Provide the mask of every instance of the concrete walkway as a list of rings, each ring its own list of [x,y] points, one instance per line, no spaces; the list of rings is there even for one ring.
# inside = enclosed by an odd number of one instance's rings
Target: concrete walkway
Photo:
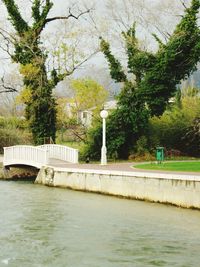
[[[200,173],[198,172],[177,172],[171,171],[151,170],[147,170],[134,168],[134,165],[139,164],[137,161],[137,163],[133,162],[117,163],[108,163],[107,165],[93,164],[73,164],[64,162],[57,160],[52,159],[49,164],[49,166],[56,167],[61,169],[65,168],[73,169],[92,170],[98,170],[98,171],[102,170],[115,171],[123,172],[127,172],[149,173],[153,173],[172,174],[177,174],[184,175],[189,174],[197,176],[200,176]]]
[[[103,170],[114,171],[136,173],[134,172],[143,173],[150,173],[171,174],[177,174],[184,175],[189,174],[197,176],[200,176],[200,172],[179,172],[169,171],[151,170],[147,170],[134,168],[134,165],[139,164],[138,162],[126,162],[122,163],[116,162],[118,163],[108,163],[107,165],[93,164],[78,164],[68,163],[64,161],[54,159],[50,159],[49,166],[56,167],[62,170],[67,168],[71,169],[92,170],[96,170],[100,171]],[[0,155],[0,163],[3,162],[3,155]]]

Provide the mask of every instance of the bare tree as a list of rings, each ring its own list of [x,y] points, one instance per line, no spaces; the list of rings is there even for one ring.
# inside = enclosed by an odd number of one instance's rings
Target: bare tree
[[[152,36],[152,33],[156,33],[164,42],[167,41],[174,29],[174,28],[184,11],[184,7],[181,1],[174,1],[168,0],[164,1],[158,0],[154,1],[150,0],[122,0],[118,1],[106,0],[106,11],[105,16],[109,22],[109,25],[111,25],[109,35],[106,36],[106,39],[111,39],[114,41],[116,48],[122,47],[124,42],[119,43],[118,33],[125,32],[135,23],[138,30],[138,35],[141,41],[140,46],[147,47],[153,50],[155,50],[157,43]],[[187,6],[189,1],[185,4]]]

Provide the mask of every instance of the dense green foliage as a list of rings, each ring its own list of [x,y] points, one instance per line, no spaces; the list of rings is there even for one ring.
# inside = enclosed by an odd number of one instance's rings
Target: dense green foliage
[[[186,94],[186,90],[182,92],[182,95],[178,102],[172,103],[163,114],[163,115],[159,117],[153,116],[149,121],[149,129],[146,135],[149,141],[149,148],[154,148],[157,146],[164,146],[168,150],[174,149],[179,150],[182,154],[186,154],[192,156],[200,156],[199,129],[200,107],[200,99],[198,94],[199,90],[192,90],[189,87]]]
[[[195,156],[200,157],[200,114],[197,115],[199,116],[195,118],[192,123],[187,129],[185,134],[183,138],[183,142],[185,143],[184,151],[188,154]]]
[[[158,37],[154,35],[159,44],[159,48],[156,54],[141,50],[139,43],[136,37],[135,24],[126,32],[123,33],[126,46],[126,51],[128,60],[127,64],[129,75],[126,75],[119,61],[112,55],[109,43],[101,38],[101,49],[105,56],[109,64],[111,77],[117,82],[123,82],[124,86],[118,100],[118,108],[111,116],[108,120],[107,134],[108,138],[108,153],[117,152],[119,157],[126,157],[134,147],[138,137],[144,134],[148,120],[148,115],[161,115],[165,109],[170,98],[175,95],[177,84],[195,70],[196,65],[200,58],[200,31],[197,22],[197,16],[200,6],[200,0],[192,0],[190,7],[186,9],[183,17],[173,33],[170,37],[167,43],[162,43]],[[90,152],[94,151],[90,143]],[[132,73],[133,77],[128,78]]]
[[[149,119],[148,124],[144,133],[139,138],[136,142],[134,149],[129,157],[130,159],[137,160],[150,160],[150,154],[155,156],[155,149],[157,146],[161,146],[165,148],[165,154],[168,158],[179,156],[193,156],[200,157],[200,98],[199,94],[200,90],[196,88],[189,88],[191,87],[180,90],[178,90],[173,102],[168,105],[164,113],[160,116],[154,116]]]
[[[140,101],[137,97],[137,95],[133,93],[134,87],[133,89],[129,83],[125,84],[127,85],[121,93],[118,98],[118,102],[119,104],[117,109],[111,112],[107,120],[107,130],[106,128],[107,136],[107,146],[108,156],[111,158],[116,158],[120,157],[123,158],[127,158],[129,152],[128,148],[134,144],[140,135],[146,131],[146,129],[148,118],[148,111],[144,109],[144,103]],[[102,136],[101,121],[98,121],[94,128],[91,129],[88,134],[88,144],[86,150],[86,154],[90,155],[93,158],[100,158],[101,136]],[[132,112],[129,112],[131,108]]]
[[[27,130],[27,123],[25,119],[24,118],[14,117],[4,117],[0,116],[0,128],[8,128],[12,129],[16,128],[22,130]]]
[[[3,153],[3,147],[5,147],[20,144],[31,144],[32,142],[31,136],[29,132],[27,130],[27,124],[25,120],[23,119],[18,118],[14,117],[0,117],[0,137],[1,135],[0,142],[0,153]]]

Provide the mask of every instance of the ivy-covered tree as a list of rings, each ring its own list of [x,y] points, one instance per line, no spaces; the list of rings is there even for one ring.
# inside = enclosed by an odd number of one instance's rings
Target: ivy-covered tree
[[[70,71],[59,72],[53,68],[50,75],[48,75],[46,67],[47,53],[44,48],[42,48],[41,34],[45,27],[51,22],[57,20],[66,20],[70,18],[78,19],[81,16],[90,11],[86,10],[76,15],[73,14],[69,8],[68,16],[61,16],[49,17],[49,13],[53,7],[53,2],[49,0],[41,1],[43,0],[32,0],[32,18],[31,22],[25,21],[17,5],[15,0],[2,0],[7,10],[9,18],[16,33],[14,38],[11,39],[14,46],[14,51],[11,56],[13,61],[20,64],[20,72],[23,77],[24,89],[29,91],[30,97],[27,98],[26,107],[26,117],[29,122],[35,144],[41,144],[45,138],[50,137],[55,141],[56,129],[56,103],[52,93],[53,88],[68,75],[72,73],[75,68]]]
[[[115,150],[120,157],[127,157],[128,153],[132,149],[139,135],[142,135],[147,124],[148,116],[153,115],[161,115],[165,109],[170,98],[175,95],[177,85],[180,81],[188,76],[196,69],[196,65],[200,58],[200,30],[197,22],[200,5],[200,0],[192,0],[190,7],[185,9],[185,13],[180,22],[169,39],[167,43],[163,43],[155,34],[153,35],[159,44],[159,48],[157,52],[153,53],[143,50],[139,47],[139,43],[136,37],[136,25],[134,24],[127,32],[123,32],[126,47],[126,51],[128,60],[127,64],[129,75],[126,74],[118,59],[112,54],[109,43],[101,38],[101,49],[105,56],[109,65],[111,77],[117,82],[122,82],[124,86],[118,100],[118,108],[115,112],[111,114],[111,119],[108,119],[107,136],[111,136],[113,140],[108,140],[108,153]],[[90,154],[93,151],[92,146],[90,146]],[[129,78],[131,73],[133,77]]]

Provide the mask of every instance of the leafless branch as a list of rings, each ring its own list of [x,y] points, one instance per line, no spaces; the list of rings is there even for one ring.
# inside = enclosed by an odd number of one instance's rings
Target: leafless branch
[[[187,7],[184,2],[185,1],[180,0],[181,3],[186,10],[187,8]]]
[[[94,18],[93,17],[91,13],[90,12],[89,17],[91,21],[91,23],[89,23],[93,26],[91,27],[95,27],[94,28],[98,35],[97,34],[98,37],[102,35],[102,31],[98,28],[97,23],[96,23]]]
[[[1,77],[1,81],[0,88],[1,86],[0,90],[0,93],[8,93],[13,92],[17,92],[19,91],[15,88],[9,85],[6,85],[4,79],[4,77],[5,76]]]
[[[46,24],[52,21],[57,20],[68,20],[69,18],[73,18],[77,20],[82,16],[85,14],[89,13],[91,10],[92,9],[88,9],[84,11],[82,11],[77,15],[73,14],[71,10],[71,8],[69,8],[69,14],[66,16],[56,16],[51,18],[47,18],[45,21],[45,25]]]
[[[17,42],[17,40],[14,36],[4,29],[0,27],[0,33],[2,37],[8,41],[13,44]]]
[[[0,48],[4,51],[11,57],[12,57],[12,53],[10,51],[11,47],[10,49],[11,44],[14,45],[12,44],[16,43],[16,39],[9,33],[5,30],[1,28],[0,29],[0,36],[3,37],[3,38],[5,42],[3,43],[4,44],[0,43]]]
[[[155,27],[160,34],[164,37],[166,42],[168,41],[171,36],[167,31],[166,34],[163,30],[162,32],[156,24]]]
[[[74,129],[71,129],[73,133],[79,140],[84,142],[84,144],[86,140],[85,136],[85,132],[83,133],[77,133],[79,132]]]
[[[69,76],[70,75],[77,69],[90,59],[96,54],[99,52],[97,51],[96,51],[91,54],[89,56],[79,63],[75,65],[73,64],[72,68],[70,70],[66,70],[66,74],[67,72],[66,76]]]
[[[0,48],[4,51],[11,57],[12,57],[12,55],[10,51],[10,43],[6,42],[5,44],[6,48],[1,44],[0,43]]]

